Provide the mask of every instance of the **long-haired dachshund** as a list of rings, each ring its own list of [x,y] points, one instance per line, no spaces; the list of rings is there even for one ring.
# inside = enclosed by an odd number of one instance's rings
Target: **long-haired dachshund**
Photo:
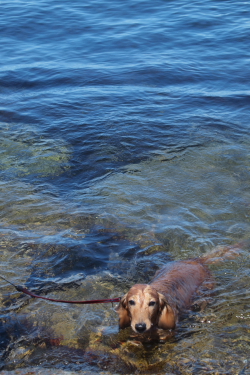
[[[234,245],[236,246],[219,247],[209,254],[199,258],[181,261],[176,261],[170,262],[157,272],[152,281],[148,284],[135,284],[121,300],[117,310],[119,317],[119,327],[124,328],[130,326],[137,333],[142,333],[147,332],[153,328],[170,329],[174,329],[178,321],[179,315],[191,306],[194,295],[200,287],[213,288],[213,280],[207,264],[216,263],[224,259],[231,259],[239,255],[241,244]]]

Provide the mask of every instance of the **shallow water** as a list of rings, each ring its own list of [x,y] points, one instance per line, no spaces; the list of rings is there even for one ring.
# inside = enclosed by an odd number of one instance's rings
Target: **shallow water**
[[[214,293],[205,311],[191,312],[181,321],[176,334],[164,343],[143,341],[132,337],[129,330],[118,332],[116,314],[111,305],[73,306],[29,299],[21,295],[5,282],[0,281],[0,369],[7,372],[38,366],[46,371],[92,372],[174,374],[250,374],[249,353],[249,232],[250,183],[249,132],[249,6],[248,2],[216,1],[206,3],[199,1],[130,1],[125,2],[74,1],[67,5],[61,2],[1,2],[2,14],[0,20],[1,33],[0,150],[0,200],[1,216],[0,239],[0,274],[17,284],[22,284],[42,294],[62,299],[95,299],[121,296],[134,282],[147,282],[157,269],[171,259],[184,259],[201,255],[217,246],[246,242],[242,256],[211,268],[217,281]]]

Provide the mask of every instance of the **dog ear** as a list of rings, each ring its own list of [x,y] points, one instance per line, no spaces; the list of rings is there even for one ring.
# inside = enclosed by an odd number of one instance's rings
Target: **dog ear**
[[[130,326],[131,320],[127,304],[127,294],[125,294],[122,298],[117,308],[115,309],[116,311],[119,315],[119,327],[122,329],[127,327]]]
[[[159,297],[159,301],[160,307],[158,322],[158,327],[164,329],[174,329],[177,321],[176,315],[174,311],[167,302],[166,298],[160,293],[158,293]]]

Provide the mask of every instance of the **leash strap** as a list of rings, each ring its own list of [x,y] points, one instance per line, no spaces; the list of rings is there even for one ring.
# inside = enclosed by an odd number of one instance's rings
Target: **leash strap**
[[[44,297],[33,293],[24,287],[15,285],[3,277],[1,275],[0,278],[1,278],[12,285],[18,292],[21,292],[33,298],[37,298],[54,302],[58,303],[77,304],[90,304],[105,303],[109,303],[120,302],[121,298],[121,297],[114,298],[108,299],[89,300],[85,301],[72,301],[55,299]]]

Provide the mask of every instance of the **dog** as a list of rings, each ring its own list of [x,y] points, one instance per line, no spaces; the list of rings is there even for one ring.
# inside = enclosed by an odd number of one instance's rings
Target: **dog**
[[[131,326],[134,332],[141,334],[152,331],[153,329],[174,330],[182,313],[191,307],[194,295],[202,288],[211,289],[214,287],[214,280],[210,271],[207,265],[220,262],[225,259],[232,259],[239,255],[242,248],[242,243],[237,245],[224,247],[217,247],[210,253],[200,258],[178,261],[172,261],[167,264],[156,273],[152,281],[148,284],[135,284],[122,298],[116,310],[119,315],[119,327],[122,329]]]

